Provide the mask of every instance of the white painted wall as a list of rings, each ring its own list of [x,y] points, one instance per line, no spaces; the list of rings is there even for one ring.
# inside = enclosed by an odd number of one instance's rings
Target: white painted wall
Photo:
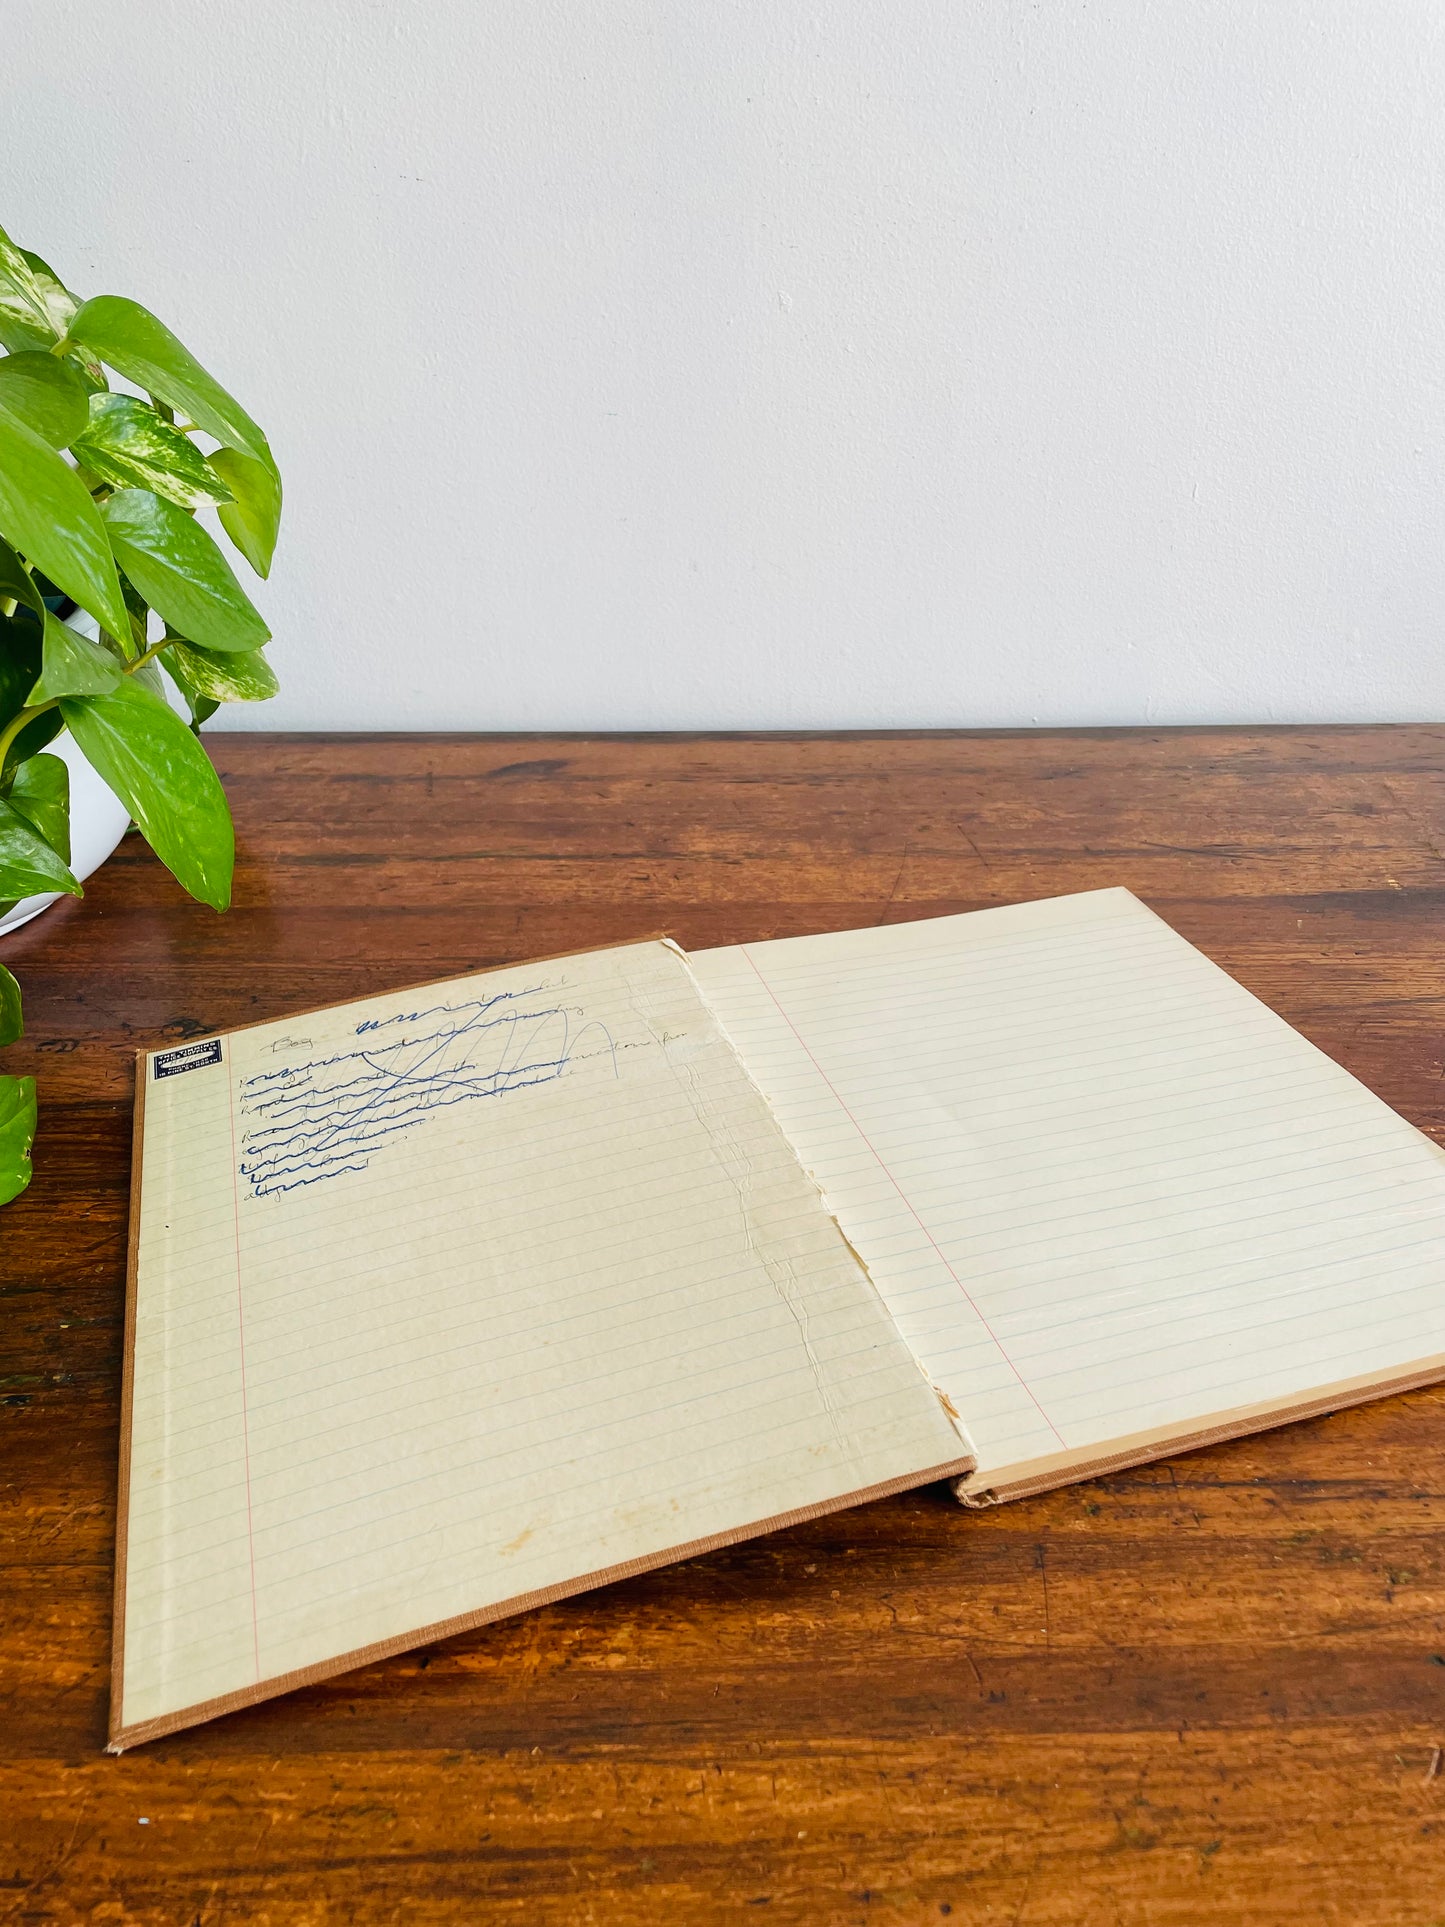
[[[0,220],[86,292],[125,291],[156,309],[264,422],[287,477],[288,513],[276,574],[261,592],[286,693],[244,721],[291,727],[737,727],[1423,718],[1445,715],[1445,22],[1433,0],[834,0],[7,0]]]

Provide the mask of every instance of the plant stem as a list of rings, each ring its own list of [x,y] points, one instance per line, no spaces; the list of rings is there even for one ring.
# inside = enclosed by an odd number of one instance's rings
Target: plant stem
[[[14,741],[29,723],[58,705],[60,698],[56,697],[19,711],[0,733],[0,770],[4,767],[5,759]],[[122,673],[130,676],[160,653],[174,638],[166,635],[146,650],[144,654],[123,666]]]
[[[15,739],[30,722],[58,705],[59,698],[53,698],[32,707],[20,710],[0,733],[0,771],[4,766],[5,760]]]
[[[159,640],[135,660],[125,665],[123,673],[129,675],[134,674],[140,667],[149,662],[176,639],[168,635]]]

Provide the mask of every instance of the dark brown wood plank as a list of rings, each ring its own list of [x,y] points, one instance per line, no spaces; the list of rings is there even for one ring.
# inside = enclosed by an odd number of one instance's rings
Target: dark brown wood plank
[[[1427,1778],[1445,1728],[1445,1390],[1426,1391],[974,1516],[922,1492],[607,1589],[111,1759],[104,1754],[132,1052],[142,1047],[453,972],[666,930],[691,947],[964,910],[1074,889],[1125,883],[1423,1128],[1445,1141],[1445,727],[707,737],[211,737],[241,834],[235,909],[222,919],[187,901],[133,838],[87,891],[0,946],[26,986],[29,1035],[5,1063],[41,1079],[36,1181],[0,1218],[0,1921],[628,1923],[968,1923],[1414,1927],[1445,1920],[1445,1773]]]

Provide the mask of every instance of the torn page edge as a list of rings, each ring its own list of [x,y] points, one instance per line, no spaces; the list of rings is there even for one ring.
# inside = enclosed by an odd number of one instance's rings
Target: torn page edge
[[[945,1392],[936,1384],[900,1330],[866,1260],[845,1231],[816,1173],[804,1162],[794,1142],[782,1124],[768,1096],[754,1076],[746,1058],[692,969],[688,953],[668,937],[661,941],[676,952],[686,966],[694,988],[766,1110],[777,1131],[791,1151],[793,1159],[815,1191],[821,1205],[914,1362],[976,1469],[977,1458],[975,1445],[955,1405]],[[972,1476],[972,1470],[963,1474],[960,1485]]]

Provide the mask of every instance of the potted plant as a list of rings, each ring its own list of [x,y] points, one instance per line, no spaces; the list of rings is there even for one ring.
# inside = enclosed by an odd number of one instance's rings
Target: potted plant
[[[270,633],[196,511],[214,507],[225,533],[257,575],[269,573],[281,508],[280,478],[264,433],[163,324],[133,300],[107,294],[80,303],[39,256],[15,246],[0,229],[0,590],[0,919],[39,910],[57,894],[80,895],[82,875],[109,853],[131,819],[186,891],[219,911],[229,903],[234,846],[227,800],[197,732],[224,700],[263,701],[278,687],[262,649]],[[0,1205],[29,1182],[36,1113],[34,1079],[0,1075]],[[22,1008],[17,980],[0,965],[0,1046],[22,1035]],[[189,725],[168,698],[163,669],[189,712]]]

